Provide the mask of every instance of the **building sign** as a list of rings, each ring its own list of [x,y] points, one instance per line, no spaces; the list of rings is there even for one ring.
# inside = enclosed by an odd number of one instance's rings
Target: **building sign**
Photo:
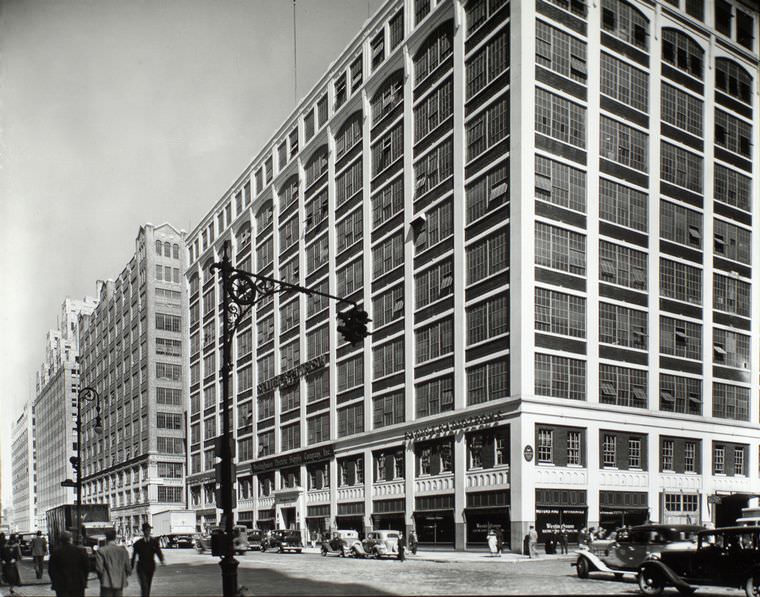
[[[531,462],[533,459],[534,455],[534,451],[532,446],[531,445],[527,445],[524,449],[524,457],[526,461],[527,462]]]
[[[299,365],[257,385],[257,394],[265,393],[279,387],[288,387],[296,384],[302,376],[322,367],[327,363],[327,355],[322,355]]]
[[[405,440],[412,440],[427,439],[435,436],[453,433],[460,430],[467,431],[478,428],[483,425],[494,423],[504,418],[507,414],[503,411],[497,411],[479,415],[473,415],[454,420],[449,422],[432,425],[411,431],[405,432]]]
[[[251,465],[251,470],[252,474],[256,474],[268,472],[278,469],[306,464],[331,458],[334,453],[334,445],[328,445],[322,447],[271,458],[263,460],[254,461]]]

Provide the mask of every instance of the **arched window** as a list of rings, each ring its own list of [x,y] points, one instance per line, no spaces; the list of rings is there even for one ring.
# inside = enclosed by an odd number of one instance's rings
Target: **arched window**
[[[389,76],[383,83],[371,100],[371,110],[373,123],[375,123],[386,114],[392,110],[403,101],[403,70],[398,70]]]
[[[238,250],[239,251],[249,245],[251,240],[251,228],[250,223],[246,222],[238,230],[236,234]]]
[[[739,64],[734,61],[727,58],[720,57],[715,59],[715,84],[717,89],[739,100],[748,104],[752,102],[751,98],[752,78]]]
[[[162,243],[160,240],[156,240],[155,243],[155,251],[158,256],[161,256],[162,252]]]
[[[167,242],[164,242],[164,256],[169,257],[171,257],[171,243]]]
[[[424,79],[441,63],[452,54],[453,28],[453,20],[449,20],[440,26],[428,36],[414,57],[415,85],[420,83]]]
[[[193,294],[197,293],[199,290],[199,277],[197,273],[193,273],[189,280],[190,286],[190,293]]]
[[[292,203],[298,200],[299,194],[299,179],[297,174],[294,174],[286,180],[281,186],[279,190],[279,196],[280,214]]]
[[[358,143],[362,137],[362,111],[357,111],[350,116],[342,126],[335,137],[336,147],[336,159],[340,159],[344,154]]]
[[[173,249],[173,258],[175,259],[179,259],[179,245],[175,243],[172,247]]]
[[[626,42],[643,50],[648,50],[649,21],[639,10],[623,0],[602,0],[602,26],[603,30]]]
[[[213,259],[209,259],[203,266],[203,276],[204,282],[206,282],[213,279],[215,273],[211,270],[211,266],[213,263]]]
[[[306,185],[307,187],[314,183],[327,170],[328,158],[327,160],[328,150],[327,145],[323,145],[323,146],[314,151],[314,152],[306,164]]]
[[[268,225],[272,223],[273,216],[272,205],[271,199],[261,207],[257,213],[256,218],[257,233],[262,232]]]
[[[675,29],[666,28],[662,30],[662,57],[664,61],[699,79],[703,79],[703,67],[704,51],[699,44],[685,34]]]

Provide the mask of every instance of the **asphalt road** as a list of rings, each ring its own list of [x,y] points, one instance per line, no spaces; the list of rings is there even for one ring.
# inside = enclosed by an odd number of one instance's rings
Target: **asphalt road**
[[[322,557],[315,553],[287,554],[250,552],[236,558],[241,562],[238,571],[239,583],[247,588],[245,594],[254,596],[347,595],[608,595],[639,595],[638,588],[634,581],[619,581],[600,575],[587,580],[578,579],[568,560],[511,561],[482,557],[470,561],[370,560],[345,559],[334,556]],[[152,596],[209,596],[221,594],[221,573],[217,558],[187,550],[166,550],[167,565],[158,567],[154,578]],[[22,595],[52,595],[46,573],[42,581],[35,580],[30,561],[23,561],[21,568],[22,581],[30,582],[16,591]],[[740,591],[712,588],[699,590],[698,595],[710,595],[723,597],[744,595]],[[138,578],[134,574],[123,594],[128,597],[140,595]],[[94,596],[99,594],[98,580],[92,577],[86,595]],[[0,595],[8,595],[7,587],[0,587]],[[666,595],[679,595],[675,590],[669,590]]]

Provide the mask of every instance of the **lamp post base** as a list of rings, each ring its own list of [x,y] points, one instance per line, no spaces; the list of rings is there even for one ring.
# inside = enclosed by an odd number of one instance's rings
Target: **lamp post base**
[[[235,597],[239,594],[238,587],[237,569],[240,563],[231,555],[224,555],[219,564],[222,570],[223,597]]]

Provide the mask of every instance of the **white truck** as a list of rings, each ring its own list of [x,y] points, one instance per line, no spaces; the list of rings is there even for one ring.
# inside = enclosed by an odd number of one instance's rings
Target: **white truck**
[[[155,513],[152,518],[153,536],[158,538],[162,548],[193,547],[194,540],[193,537],[196,531],[196,516],[194,510],[166,510],[166,511]]]

